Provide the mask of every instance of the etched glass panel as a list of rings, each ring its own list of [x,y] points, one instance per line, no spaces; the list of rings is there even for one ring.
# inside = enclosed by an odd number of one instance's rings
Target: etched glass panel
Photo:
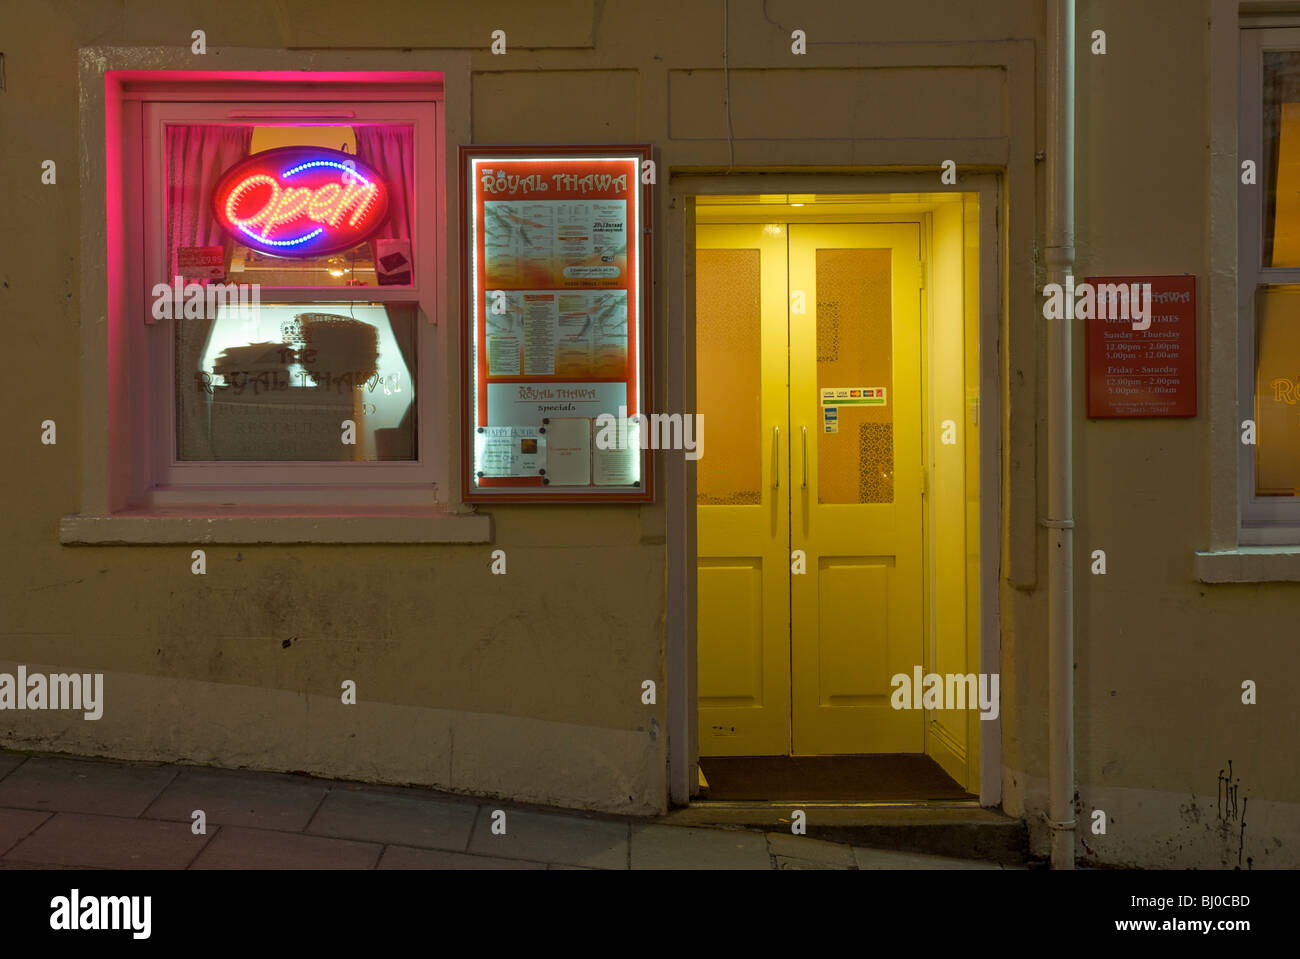
[[[817,403],[818,443],[818,502],[822,504],[892,503],[894,474],[891,279],[891,251],[887,249],[817,249],[816,254]]]
[[[756,249],[703,249],[697,251],[696,294],[697,405],[708,431],[708,455],[697,461],[697,504],[702,505],[756,505],[761,504],[761,345],[760,251]]]

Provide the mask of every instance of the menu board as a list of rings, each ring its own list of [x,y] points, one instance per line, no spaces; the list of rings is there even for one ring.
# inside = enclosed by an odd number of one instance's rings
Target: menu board
[[[1164,276],[1089,277],[1087,281],[1095,291],[1103,285],[1151,284],[1149,327],[1133,330],[1134,322],[1128,315],[1086,319],[1088,417],[1098,418],[1188,417],[1197,415],[1195,275],[1174,275]]]
[[[650,146],[482,147],[461,147],[462,260],[467,271],[463,305],[465,382],[462,457],[466,501],[651,501],[650,455],[642,447],[639,417],[649,412],[649,186],[642,184],[641,170],[650,157]]]

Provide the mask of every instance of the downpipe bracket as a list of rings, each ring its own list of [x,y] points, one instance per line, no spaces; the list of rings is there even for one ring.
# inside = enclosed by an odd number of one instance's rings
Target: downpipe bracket
[[[1039,818],[1051,829],[1055,831],[1075,831],[1078,822],[1077,818],[1073,818],[1067,821],[1053,821],[1046,812],[1040,809],[1038,812]]]

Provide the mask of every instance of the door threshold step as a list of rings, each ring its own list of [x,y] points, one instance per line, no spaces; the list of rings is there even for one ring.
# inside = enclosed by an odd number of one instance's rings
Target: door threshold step
[[[1026,824],[997,810],[980,807],[977,802],[943,801],[913,802],[811,802],[701,801],[673,811],[658,821],[674,825],[762,829],[769,832],[789,832],[793,809],[805,810],[807,836],[866,847],[993,861],[1006,865],[1021,865],[1030,861]]]
[[[954,800],[950,799],[885,801],[879,800],[771,800],[710,800],[703,797],[692,802],[690,809],[749,809],[778,810],[794,808],[853,809],[981,809],[977,800]]]

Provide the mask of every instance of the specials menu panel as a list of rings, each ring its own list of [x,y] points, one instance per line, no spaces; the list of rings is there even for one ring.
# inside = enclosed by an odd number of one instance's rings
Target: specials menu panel
[[[467,271],[463,302],[466,419],[462,447],[466,501],[643,501],[653,499],[649,457],[640,443],[638,414],[649,413],[648,382],[649,309],[648,305],[649,187],[642,184],[642,168],[650,159],[650,147],[461,147],[462,255]]]

